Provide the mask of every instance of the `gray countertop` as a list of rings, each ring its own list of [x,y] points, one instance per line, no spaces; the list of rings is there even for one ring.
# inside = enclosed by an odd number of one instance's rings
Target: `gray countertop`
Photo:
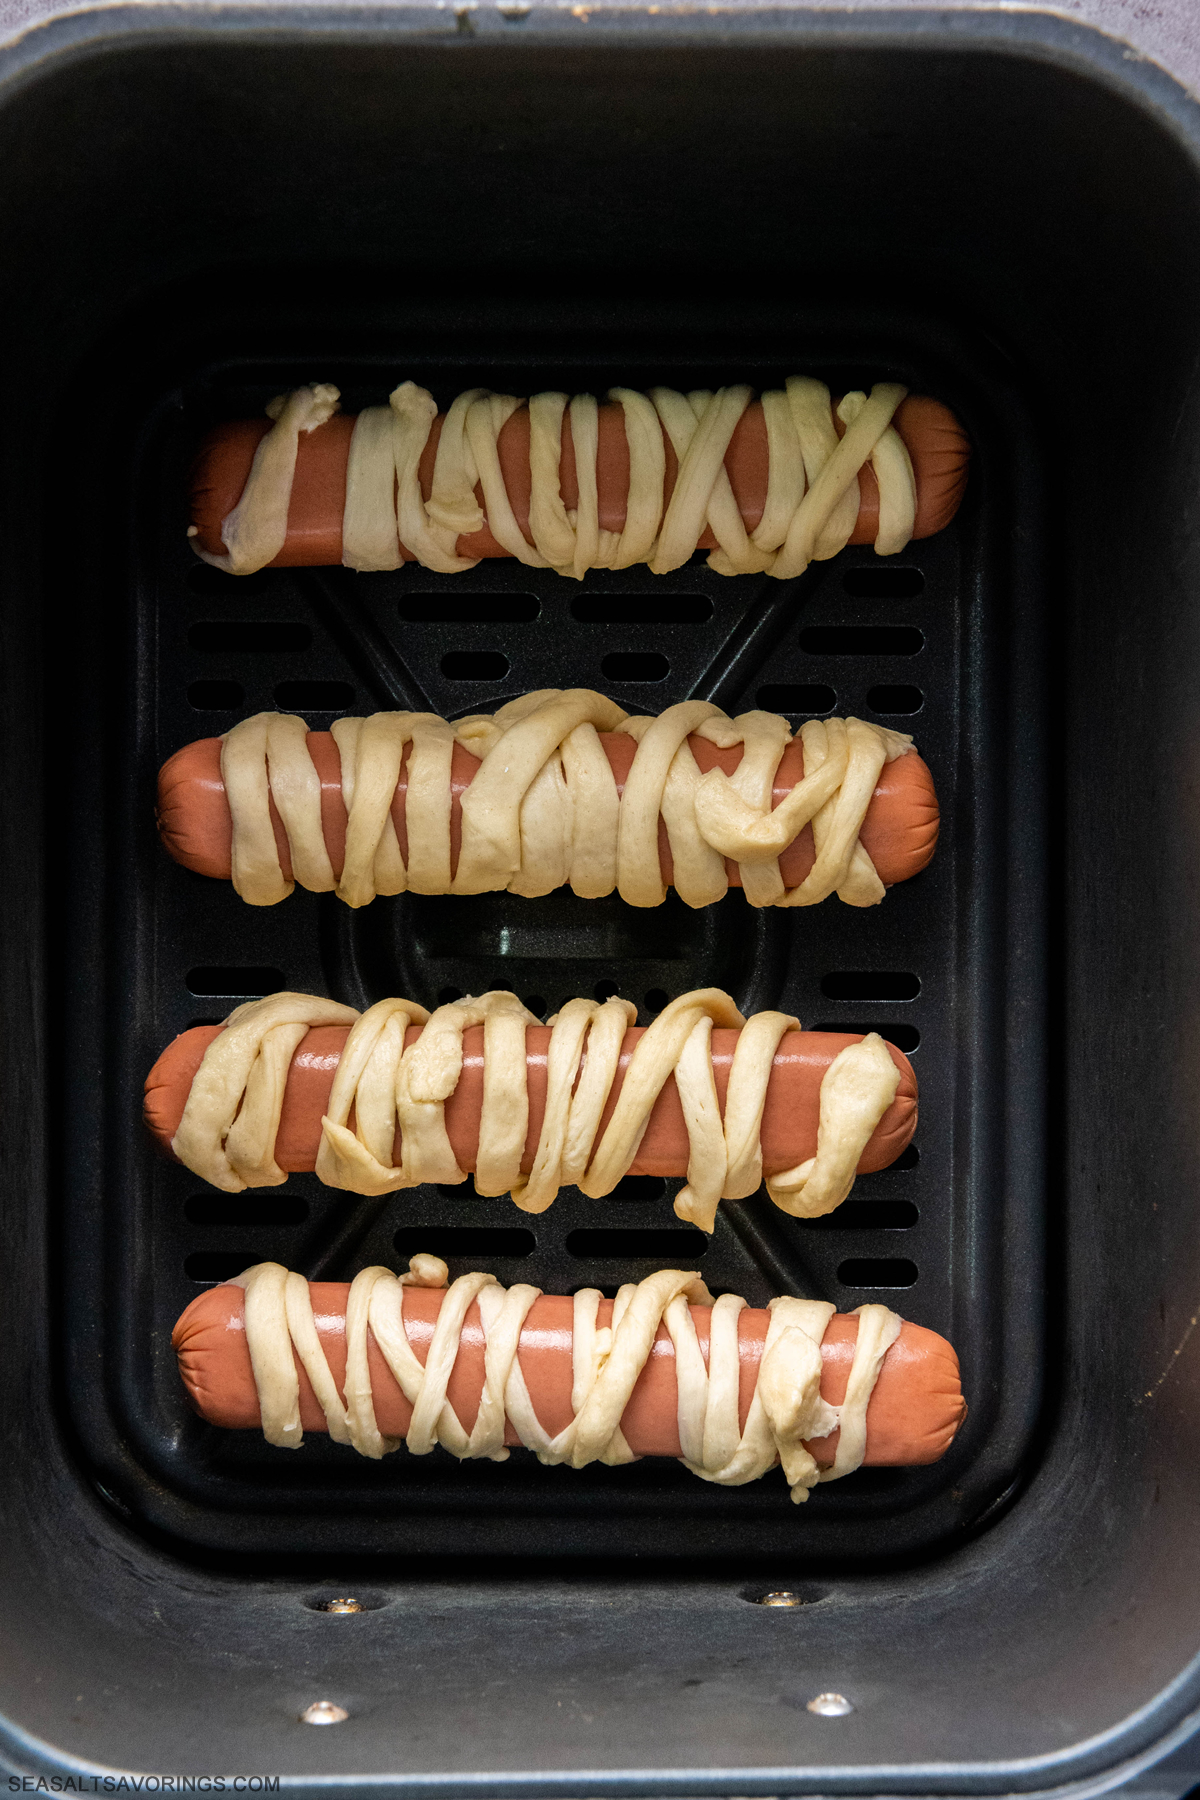
[[[1194,94],[1200,96],[1200,0],[1060,0],[1041,6],[1018,5],[1011,0],[807,0],[804,11],[844,16],[848,13],[950,13],[979,12],[999,14],[1040,13],[1102,32],[1128,46],[1128,53],[1158,63]],[[0,44],[11,43],[14,38],[55,18],[104,9],[120,0],[0,0]],[[794,0],[722,0],[723,8],[736,11],[794,9]],[[529,0],[531,10],[585,12],[572,0]],[[268,6],[271,0],[220,0],[222,12],[233,6],[248,11]],[[629,0],[588,0],[587,14],[625,6]],[[375,0],[372,9],[418,5],[426,8],[431,0]],[[460,11],[464,0],[433,0],[433,4],[448,11]],[[665,13],[676,9],[665,3],[653,9]],[[679,5],[679,11],[693,10],[687,3]],[[128,0],[136,6],[152,0]],[[194,8],[196,0],[180,0]],[[717,9],[705,4],[706,13]]]

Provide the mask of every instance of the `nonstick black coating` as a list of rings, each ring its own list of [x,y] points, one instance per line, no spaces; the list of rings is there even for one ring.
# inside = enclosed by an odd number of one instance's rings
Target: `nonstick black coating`
[[[383,396],[401,365],[325,353],[296,368],[226,360],[198,370],[149,416],[135,470],[134,691],[111,741],[108,783],[123,798],[128,861],[113,870],[116,998],[106,1018],[105,1076],[115,1119],[106,1166],[71,1171],[71,1211],[90,1215],[83,1193],[103,1187],[105,1230],[121,1258],[75,1264],[75,1297],[100,1319],[100,1353],[71,1385],[72,1409],[92,1454],[107,1461],[115,1390],[135,1473],[120,1488],[132,1514],[209,1549],[268,1552],[436,1550],[444,1555],[709,1557],[767,1555],[787,1544],[858,1560],[930,1547],[1011,1484],[1041,1375],[1037,1354],[1005,1365],[1005,1315],[1036,1346],[1041,1297],[1012,1281],[1014,1240],[1037,1261],[1041,1186],[1037,1112],[1029,1114],[1024,1167],[1006,1170],[995,1149],[1006,1106],[1004,972],[1033,895],[1006,909],[1009,864],[991,812],[1009,742],[1000,673],[1020,634],[998,555],[984,556],[990,498],[983,454],[964,513],[947,531],[888,560],[853,549],[791,583],[713,575],[701,555],[666,579],[642,569],[591,574],[582,584],[501,561],[460,576],[271,570],[237,581],[194,560],[183,533],[187,457],[207,419],[252,414],[297,375],[337,379],[350,409]],[[737,891],[703,912],[672,896],[656,911],[572,897],[381,898],[360,912],[303,891],[267,910],[170,862],[153,830],[153,773],[174,749],[265,706],[301,711],[320,729],[341,713],[413,706],[461,716],[539,687],[600,686],[632,711],[656,711],[691,695],[803,717],[853,712],[912,732],[938,783],[943,835],[932,867],[866,911],[831,902],[799,912],[754,911]],[[727,987],[745,1010],[780,1006],[813,1027],[880,1030],[914,1058],[922,1116],[914,1145],[893,1169],[862,1179],[844,1209],[817,1223],[789,1221],[765,1197],[722,1205],[711,1242],[673,1217],[675,1183],[632,1181],[602,1201],[569,1190],[538,1219],[464,1188],[424,1187],[379,1200],[344,1197],[301,1175],[280,1188],[230,1198],[163,1159],[137,1125],[142,1078],[174,1034],[277,987],[330,994],[360,1007],[397,992],[426,1003],[504,985],[545,1016],[574,994],[623,993],[646,1021],[674,995],[706,984]],[[502,1466],[396,1455],[374,1465],[316,1436],[295,1456],[204,1424],[189,1412],[168,1344],[172,1323],[200,1287],[269,1257],[316,1278],[345,1279],[372,1262],[401,1267],[416,1248],[444,1254],[454,1275],[476,1266],[556,1292],[633,1280],[661,1265],[701,1267],[709,1284],[762,1305],[775,1292],[822,1295],[844,1310],[877,1298],[956,1343],[971,1411],[951,1454],[931,1469],[867,1471],[814,1495],[800,1520],[779,1477],[736,1491],[709,1487],[665,1460],[620,1470],[547,1471],[521,1451]],[[443,403],[475,380],[515,393],[665,379],[684,389],[732,378],[767,383],[803,366],[841,389],[897,373],[919,392],[930,384],[913,360],[864,340],[853,359],[755,338],[718,365],[630,337],[590,367],[511,361],[476,336],[466,366],[408,352],[403,367]],[[987,398],[967,385],[959,398],[986,436]],[[97,823],[75,822],[81,855]]]
[[[464,1797],[857,1794],[1186,1793],[1200,1773],[1184,1742],[1200,1707],[1197,1392],[1200,809],[1195,805],[1200,716],[1200,386],[1200,110],[1166,73],[1111,39],[1033,9],[520,9],[204,8],[88,7],[25,35],[0,61],[0,316],[6,348],[0,661],[4,873],[0,1370],[0,1759],[17,1772],[283,1770],[285,1791]],[[178,655],[187,597],[179,483],[194,430],[317,371],[377,400],[397,373],[428,371],[440,394],[477,372],[520,390],[557,365],[567,387],[621,377],[901,373],[951,402],[971,428],[978,478],[959,532],[958,718],[916,719],[951,811],[938,864],[872,922],[915,958],[905,910],[945,881],[953,891],[952,1038],[938,1039],[922,991],[923,1183],[933,1141],[947,1145],[956,1228],[947,1270],[922,1248],[907,1309],[946,1276],[972,1407],[960,1454],[916,1505],[867,1516],[863,1477],[798,1510],[751,1490],[718,1516],[680,1486],[637,1517],[571,1503],[571,1472],[549,1471],[535,1519],[519,1468],[436,1471],[451,1507],[341,1458],[319,1499],[306,1450],[264,1491],[261,1464],[217,1478],[180,1405],[166,1334],[200,1230],[180,1223],[187,1192],[150,1194],[136,1092],[164,1036],[188,1019],[189,934],[207,920],[206,965],[229,963],[236,908],[202,882],[166,940],[160,895],[184,877],[159,862],[149,823],[158,760],[199,726],[156,714],[158,641]],[[296,1716],[319,1697],[351,1712],[335,1731],[311,1732]],[[791,639],[770,680],[818,682]],[[814,1718],[804,1701],[832,1687],[855,1712]],[[603,1498],[639,1493],[648,1468],[617,1472]],[[746,1604],[766,1587],[797,1591],[795,1611]],[[347,1619],[313,1605],[349,1592],[370,1609]],[[803,605],[843,604],[836,566]],[[751,660],[771,622],[744,618]],[[937,1099],[938,1044],[957,1085]],[[186,682],[243,677],[193,665]]]

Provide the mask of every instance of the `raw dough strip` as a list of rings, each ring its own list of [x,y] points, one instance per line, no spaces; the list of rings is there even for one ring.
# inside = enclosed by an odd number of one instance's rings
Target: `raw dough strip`
[[[598,407],[593,395],[537,394],[529,400],[531,493],[528,543],[512,509],[501,470],[497,437],[523,400],[475,388],[457,396],[442,424],[429,502],[422,498],[417,471],[438,411],[429,391],[408,380],[391,392],[388,405],[359,412],[349,447],[343,521],[343,564],[357,571],[392,570],[402,565],[401,544],[421,566],[441,572],[469,571],[479,560],[458,555],[457,540],[487,525],[496,541],[520,562],[581,580],[590,568],[625,568],[643,560],[658,574],[679,567],[690,558],[707,524],[718,540],[708,566],[725,575],[762,572],[792,580],[814,559],[836,555],[853,533],[859,510],[858,471],[870,460],[880,489],[876,554],[891,555],[906,547],[916,518],[916,485],[908,451],[890,421],[908,390],[893,382],[846,394],[837,408],[847,433],[840,441],[832,422],[830,389],[813,378],[791,377],[785,390],[762,395],[768,442],[768,486],[763,516],[753,534],[747,534],[723,463],[730,439],[753,394],[745,384],[685,395],[661,386],[646,394],[616,387],[607,396],[622,405],[631,470],[622,532],[600,528],[597,491]],[[337,410],[339,390],[325,383],[280,396],[266,409],[276,423],[259,446],[242,496],[221,527],[228,555],[206,560],[234,574],[248,574],[271,563],[284,546],[299,432],[314,430]],[[577,511],[567,513],[559,486],[563,416],[569,420],[578,478]],[[664,514],[665,431],[679,460],[678,479]]]
[[[354,1277],[347,1303],[345,1400],[341,1400],[316,1330],[308,1282],[275,1263],[256,1264],[230,1283],[244,1289],[245,1327],[265,1438],[278,1448],[302,1445],[297,1360],[308,1376],[334,1439],[375,1460],[399,1447],[400,1440],[382,1437],[375,1418],[367,1349],[369,1330],[413,1410],[405,1447],[421,1456],[439,1445],[460,1459],[506,1460],[505,1419],[544,1465],[634,1461],[620,1430],[621,1419],[663,1322],[675,1347],[681,1460],[693,1474],[722,1485],[745,1485],[781,1461],[794,1503],[804,1502],[815,1483],[839,1479],[860,1467],[866,1452],[866,1411],[888,1349],[901,1332],[902,1320],[883,1305],[860,1306],[856,1348],[843,1404],[835,1408],[820,1398],[821,1342],[835,1308],[829,1303],[781,1297],[770,1302],[771,1318],[744,1431],[739,1426],[738,1316],[747,1302],[734,1294],[714,1299],[697,1273],[665,1269],[619,1290],[610,1327],[596,1330],[600,1291],[586,1288],[573,1296],[573,1420],[551,1439],[533,1408],[519,1364],[521,1327],[542,1290],[524,1283],[506,1291],[491,1274],[469,1273],[449,1285],[445,1262],[418,1254],[402,1277],[376,1265]],[[478,1303],[485,1341],[485,1380],[475,1423],[468,1434],[447,1399],[447,1387],[471,1303]],[[424,1365],[411,1348],[403,1322],[404,1288],[447,1289]],[[827,1437],[835,1429],[841,1431],[833,1465],[821,1470],[803,1441]],[[707,1364],[701,1350],[691,1307],[711,1308]]]
[[[697,392],[685,397],[667,388],[654,388],[651,396],[679,462],[678,477],[664,519],[657,552],[650,566],[653,573],[665,573],[686,563],[707,523],[717,538],[719,547],[708,559],[709,566],[726,575],[770,571],[775,557],[758,549],[748,539],[723,461],[732,434],[750,401],[752,390],[744,385],[711,393]]]
[[[662,508],[665,451],[656,413],[644,394],[618,387],[608,397],[622,405],[631,467],[626,524],[620,533],[600,529],[597,479],[598,409],[594,396],[544,392],[529,399],[531,496],[529,518],[533,547],[542,564],[565,576],[581,580],[590,568],[626,568],[653,555]],[[569,422],[577,476],[578,500],[576,510],[569,514],[561,497],[560,472],[563,418]],[[499,466],[496,446],[491,440],[485,445],[486,466]],[[495,415],[478,416],[476,432],[490,426]],[[509,532],[506,493],[500,513],[504,532]],[[509,535],[497,539],[510,548]],[[521,535],[513,519],[512,530]]]
[[[886,511],[890,520],[897,507],[892,481],[902,467],[894,457],[875,457],[875,451],[890,428],[891,418],[908,390],[894,383],[876,383],[869,398],[860,392],[845,395],[837,411],[848,429],[833,447],[827,441],[809,467],[810,452],[797,424],[805,454],[808,490],[793,515],[784,543],[770,571],[778,579],[791,579],[802,573],[811,560],[833,556],[849,540],[859,509],[858,470],[871,459],[878,479],[889,482],[889,496],[885,503],[881,484],[880,525]],[[829,419],[828,393],[823,384],[791,379],[788,393],[818,390],[812,412],[818,416],[824,396],[824,422],[831,436],[836,437]],[[915,519],[915,482],[912,499]]]
[[[250,1186],[280,1185],[288,1178],[274,1162],[274,1150],[289,1067],[295,1051],[312,1025],[354,1025],[360,1015],[352,1008],[314,996],[285,992],[239,1006],[227,1019],[224,1030],[212,1041],[194,1078],[171,1149],[182,1163],[213,1185],[233,1193]]]
[[[231,876],[235,890],[251,904],[274,905],[292,893],[295,879],[312,891],[326,892],[335,886],[322,829],[320,802],[320,781],[307,750],[307,723],[296,715],[260,713],[241,723],[222,739],[221,770],[234,826],[231,849]],[[271,798],[283,822],[293,856],[293,882],[285,881],[280,863],[270,813]]]
[[[751,903],[800,906],[818,903],[834,892],[847,904],[863,906],[879,903],[886,891],[858,836],[882,766],[912,749],[912,737],[853,718],[805,721],[800,733],[804,748],[804,777],[773,811],[769,807],[771,784],[759,795],[749,796],[750,775],[740,766],[732,779],[719,769],[709,770],[696,786],[693,804],[697,827],[704,841],[723,856],[735,857],[744,871],[757,863],[768,867],[764,886],[750,888]],[[778,857],[809,822],[813,828],[816,857],[808,876],[795,888],[786,892],[778,873]]]
[[[689,1137],[688,1179],[673,1203],[676,1214],[711,1233],[720,1199],[749,1197],[762,1184],[761,1122],[775,1054],[785,1032],[800,1028],[795,1017],[764,1011],[746,1021],[725,992],[706,988],[672,1001],[639,1038],[610,1120],[596,1141],[635,1010],[627,1000],[572,1000],[552,1018],[544,1118],[530,1175],[521,1172],[529,1115],[525,1032],[539,1022],[513,994],[498,990],[441,1006],[432,1015],[412,1001],[385,998],[363,1014],[314,997],[287,994],[244,1005],[210,1044],[194,1080],[172,1148],[186,1166],[228,1191],[283,1182],[273,1151],[290,1061],[311,1024],[344,1023],[351,1027],[335,1075],[315,1166],[326,1186],[376,1196],[428,1182],[455,1185],[466,1180],[446,1132],[444,1109],[461,1076],[464,1030],[484,1026],[484,1080],[475,1177],[476,1191],[492,1197],[509,1192],[520,1209],[539,1214],[570,1184],[596,1199],[610,1193],[631,1167],[663,1086],[674,1075]],[[898,1091],[900,1072],[876,1032],[839,1052],[821,1082],[816,1156],[766,1181],[772,1200],[795,1217],[816,1216],[832,1210],[850,1193],[860,1156]],[[722,1117],[710,1058],[713,1024],[740,1028]],[[405,1050],[408,1026],[422,1025],[421,1037]],[[391,1162],[398,1127],[402,1161]]]
[[[315,891],[335,890],[348,905],[360,907],[381,893],[472,894],[502,889],[535,898],[568,883],[581,897],[600,897],[616,889],[633,906],[657,906],[667,897],[659,862],[659,817],[666,822],[677,890],[687,905],[700,908],[718,901],[729,888],[723,858],[737,861],[750,905],[807,906],[836,893],[848,905],[878,904],[886,890],[858,837],[881,769],[913,748],[912,737],[856,718],[807,721],[802,727],[805,778],[772,810],[773,781],[791,733],[781,716],[753,710],[732,719],[710,701],[682,701],[655,718],[628,716],[614,701],[594,691],[546,689],[452,724],[429,714],[384,713],[335,721],[348,821],[344,870],[335,883],[321,829],[320,782],[307,747],[307,726],[295,715],[261,713],[239,723],[222,739],[221,765],[232,819],[233,887],[248,904],[273,905],[293,890],[282,874],[270,811],[272,796],[289,837],[295,880]],[[462,838],[457,870],[451,877],[451,763],[455,738],[482,761],[462,800]],[[787,891],[777,859],[810,822],[817,858],[805,881]],[[744,745],[743,758],[732,778],[715,768],[702,776],[687,741],[693,734],[724,748]],[[621,796],[597,734],[602,731],[632,735],[638,746]],[[410,742],[406,811],[409,865],[403,863],[390,811],[405,750]]]
[[[238,504],[222,521],[221,535],[228,554],[218,557],[198,551],[204,561],[235,575],[245,575],[269,565],[284,547],[299,435],[320,427],[338,410],[339,390],[328,383],[304,386],[273,399],[265,410],[274,423],[258,446]],[[188,535],[195,536],[197,527],[191,526]]]
[[[359,412],[349,446],[343,516],[343,565],[362,572],[394,570],[402,565],[394,499],[396,475],[391,406],[375,406]]]

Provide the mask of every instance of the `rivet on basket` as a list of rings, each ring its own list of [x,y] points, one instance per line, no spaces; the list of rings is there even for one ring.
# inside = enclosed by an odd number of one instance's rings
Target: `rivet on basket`
[[[842,1695],[835,1692],[823,1692],[807,1702],[807,1710],[820,1717],[835,1718],[847,1716],[855,1710],[853,1704]]]
[[[343,1722],[349,1717],[347,1710],[329,1701],[317,1701],[308,1706],[299,1716],[301,1722],[313,1725],[331,1725]]]

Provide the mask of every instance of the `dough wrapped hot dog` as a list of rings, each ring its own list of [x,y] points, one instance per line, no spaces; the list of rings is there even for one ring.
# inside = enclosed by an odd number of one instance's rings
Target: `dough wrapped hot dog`
[[[754,401],[750,387],[732,385],[713,394],[615,389],[599,408],[591,395],[536,394],[529,402],[470,389],[441,416],[428,392],[409,381],[355,419],[338,415],[339,390],[326,384],[301,388],[272,402],[268,420],[219,425],[203,440],[192,472],[190,537],[199,555],[237,575],[263,567],[343,564],[361,570],[393,569],[409,559],[445,573],[469,569],[482,557],[510,557],[580,579],[592,567],[624,568],[645,560],[657,574],[681,566],[698,547],[711,549],[710,565],[722,574],[763,572],[789,579],[850,543],[871,544],[884,556],[943,528],[957,510],[966,482],[970,451],[964,430],[945,406],[889,382],[833,400],[823,382],[795,377]]]
[[[677,998],[647,1029],[634,1028],[635,1009],[626,1000],[570,1001],[546,1028],[509,993],[497,992],[440,1007],[432,1016],[407,1000],[382,1000],[364,1014],[317,997],[282,993],[237,1009],[222,1028],[195,1028],[175,1040],[146,1079],[146,1120],[159,1142],[204,1179],[229,1191],[281,1183],[290,1170],[313,1169],[331,1187],[381,1194],[424,1182],[458,1184],[473,1167],[478,1192],[511,1195],[525,1212],[543,1212],[567,1182],[602,1197],[628,1172],[689,1176],[674,1205],[677,1214],[711,1232],[720,1198],[746,1198],[765,1180],[775,1204],[797,1217],[823,1215],[846,1199],[857,1171],[885,1167],[909,1142],[917,1120],[916,1085],[908,1059],[879,1038],[803,1033],[790,1016],[766,1011],[744,1021],[727,995],[711,988]]]
[[[447,1267],[436,1257],[418,1256],[399,1280],[384,1268],[367,1269],[351,1284],[308,1282],[270,1263],[199,1296],[178,1320],[172,1338],[189,1398],[206,1421],[230,1429],[261,1428],[276,1446],[299,1448],[304,1431],[328,1432],[376,1459],[404,1442],[419,1455],[440,1443],[458,1457],[506,1458],[509,1445],[526,1444],[546,1463],[625,1462],[644,1455],[681,1457],[694,1474],[727,1486],[754,1480],[781,1460],[795,1501],[804,1501],[815,1482],[838,1478],[863,1465],[925,1465],[944,1455],[966,1413],[955,1352],[945,1340],[875,1304],[838,1317],[830,1303],[781,1298],[760,1312],[732,1294],[713,1299],[697,1274],[664,1269],[606,1301],[594,1288],[569,1297],[548,1296],[524,1283],[506,1291],[490,1276],[471,1273],[446,1290]]]
[[[428,714],[390,713],[336,721],[331,734],[311,733],[295,715],[261,714],[178,752],[159,772],[158,820],[164,843],[175,859],[202,874],[231,878],[249,904],[272,905],[290,894],[295,881],[360,907],[379,894],[513,892],[536,897],[567,883],[582,897],[618,892],[630,905],[660,905],[671,883],[689,906],[709,905],[740,884],[752,905],[808,906],[836,893],[848,905],[876,905],[889,885],[925,868],[937,844],[938,808],[931,777],[907,736],[856,719],[807,722],[794,740],[782,716],[752,711],[732,720],[711,702],[683,701],[654,718],[632,717],[599,692],[543,690],[454,724]]]

